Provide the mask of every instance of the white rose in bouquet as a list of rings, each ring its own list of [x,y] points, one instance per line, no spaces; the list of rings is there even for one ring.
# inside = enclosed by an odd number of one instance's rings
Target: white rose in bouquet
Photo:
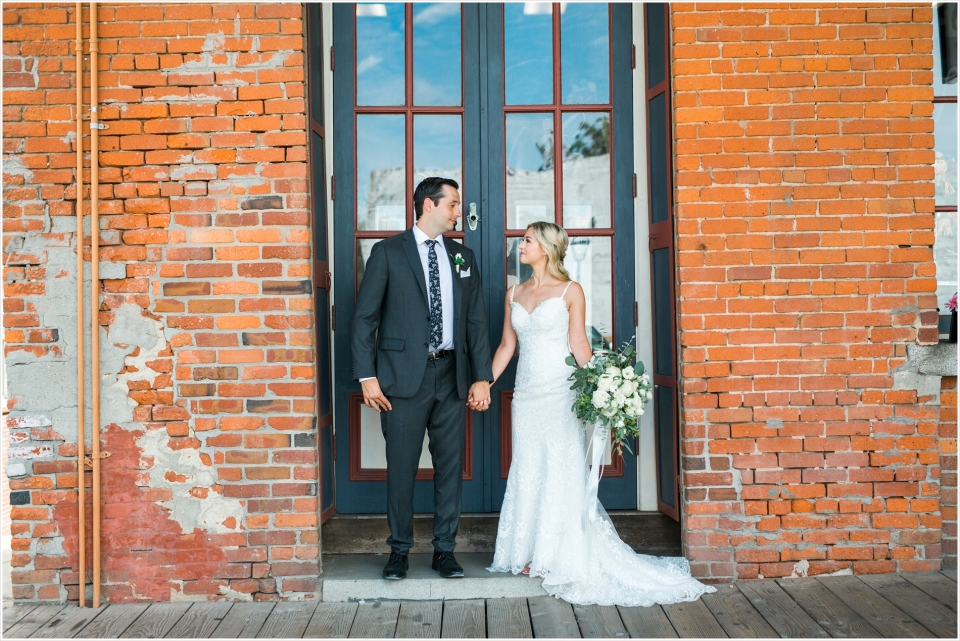
[[[617,387],[615,380],[611,377],[605,374],[600,376],[597,384],[598,390],[607,392],[611,392]]]
[[[633,381],[628,379],[623,382],[619,388],[618,393],[626,397],[630,397],[633,396],[636,390],[636,385]]]
[[[609,395],[607,391],[599,389],[593,393],[591,400],[593,405],[601,410],[605,406],[609,399]]]
[[[606,368],[605,374],[613,378],[620,378],[622,375],[622,371],[617,367],[612,365]]]
[[[631,380],[635,378],[636,374],[634,369],[631,365],[622,370],[622,374],[623,378],[627,380]]]
[[[611,417],[615,416],[619,411],[619,407],[614,404],[610,404],[608,407],[604,408],[601,412],[604,416]]]

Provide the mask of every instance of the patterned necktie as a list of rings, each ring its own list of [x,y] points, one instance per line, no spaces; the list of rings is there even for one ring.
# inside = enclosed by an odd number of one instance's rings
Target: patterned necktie
[[[428,250],[429,282],[431,329],[430,342],[433,349],[437,349],[441,345],[443,334],[442,304],[438,261],[436,247],[439,241],[435,240],[427,240]]]

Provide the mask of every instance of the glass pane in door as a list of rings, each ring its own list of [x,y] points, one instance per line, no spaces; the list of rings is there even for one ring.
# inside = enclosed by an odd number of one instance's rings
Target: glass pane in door
[[[561,48],[562,94],[564,104],[610,104],[610,51],[608,5],[604,3],[566,3],[561,5]]]
[[[510,113],[505,115],[506,183],[506,223],[508,229],[523,229],[532,222],[543,220],[553,222],[555,218],[554,134],[553,113]]]
[[[396,106],[405,104],[405,86],[404,3],[361,3],[356,5],[356,93],[358,105],[379,106]]]
[[[364,275],[366,264],[369,259],[373,246],[382,239],[378,238],[373,239],[367,238],[356,239],[356,287],[358,291]]]
[[[357,199],[357,229],[361,231],[368,230],[402,230],[406,228],[405,151],[404,115],[369,115],[363,114],[356,117]]]
[[[671,303],[671,280],[669,248],[661,248],[653,251],[652,255],[654,314],[655,365],[654,370],[657,375],[668,376],[674,376],[672,356],[673,327],[671,320],[673,307]]]
[[[584,291],[586,301],[585,320],[587,337],[593,349],[611,349],[613,342],[613,314],[614,308],[612,275],[613,271],[612,241],[610,237],[571,237],[564,264],[572,280],[578,282]]]
[[[414,115],[414,186],[429,176],[438,176],[452,178],[462,185],[463,142],[462,119],[460,115],[431,115]]]
[[[380,414],[365,405],[361,404],[359,408],[360,416],[360,432],[361,436],[360,451],[360,467],[365,470],[387,469],[385,449],[386,445],[381,426]],[[432,458],[428,448],[429,438],[425,433],[418,466],[422,469],[432,469]]]
[[[662,123],[666,122],[666,100],[665,93],[661,93],[648,102],[649,156],[655,159],[666,159],[668,151],[667,134]],[[669,193],[668,170],[665,162],[651,162],[649,166],[650,188],[650,223],[664,222],[669,217],[668,204]]]
[[[461,5],[457,3],[413,3],[413,84],[414,106],[460,106],[462,102],[461,79]]]
[[[584,113],[564,113],[562,117],[562,137],[563,151],[562,170],[563,192],[563,225],[566,229],[589,228],[609,228],[611,224],[611,167],[610,144],[610,115],[603,112],[588,112]]]
[[[553,102],[553,50],[552,3],[525,2],[521,3],[504,3],[504,45],[505,105],[549,104]]]

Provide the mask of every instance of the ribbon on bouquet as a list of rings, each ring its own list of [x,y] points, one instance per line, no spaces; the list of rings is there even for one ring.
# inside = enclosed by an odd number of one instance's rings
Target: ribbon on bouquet
[[[582,511],[581,527],[584,532],[588,528],[588,523],[592,523],[596,520],[597,512],[599,483],[603,467],[603,458],[609,436],[609,429],[597,423],[591,437],[590,450],[587,455],[588,462],[590,466]]]

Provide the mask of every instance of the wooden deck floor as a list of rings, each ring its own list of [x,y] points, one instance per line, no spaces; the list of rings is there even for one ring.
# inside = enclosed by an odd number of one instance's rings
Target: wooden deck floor
[[[74,606],[3,603],[3,638],[485,638],[615,638],[619,637],[686,638],[720,637],[743,638],[911,637],[916,638],[957,638],[957,580],[956,570],[902,575],[850,576],[754,581],[718,586],[718,593],[707,595],[697,602],[647,608],[574,606],[550,597],[433,602],[382,602],[348,603],[261,602],[247,603],[219,602],[109,605],[96,610]]]

